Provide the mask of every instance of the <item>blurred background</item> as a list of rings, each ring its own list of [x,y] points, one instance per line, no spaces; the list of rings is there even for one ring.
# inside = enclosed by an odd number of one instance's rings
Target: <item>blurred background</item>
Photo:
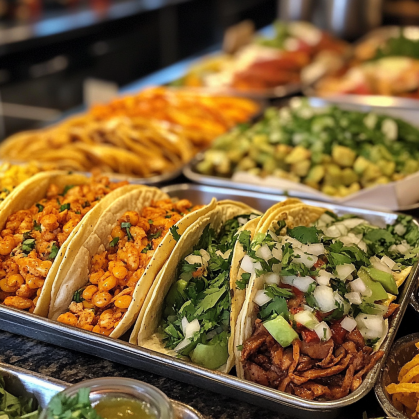
[[[83,85],[87,77],[110,81],[121,87],[157,70],[170,65],[186,57],[202,53],[221,42],[225,29],[245,19],[252,19],[257,30],[269,24],[277,17],[287,20],[308,20],[344,39],[354,40],[369,30],[382,24],[417,24],[419,20],[419,1],[406,0],[200,0],[0,0],[0,96],[2,104],[0,112],[3,116],[3,136],[32,126],[40,121],[54,119],[58,115],[83,103]]]

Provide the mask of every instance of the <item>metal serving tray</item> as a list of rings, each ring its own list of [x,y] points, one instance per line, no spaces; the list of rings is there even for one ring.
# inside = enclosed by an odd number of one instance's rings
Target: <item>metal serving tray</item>
[[[361,386],[353,393],[344,398],[334,401],[310,401],[225,374],[200,367],[193,364],[130,344],[123,340],[118,340],[67,326],[63,324],[28,313],[0,305],[0,329],[96,356],[153,373],[165,376],[267,408],[301,418],[312,418],[313,414],[321,415],[323,419],[337,417],[341,409],[358,401],[372,389],[386,358],[385,355],[365,378]],[[266,210],[275,203],[286,199],[287,197],[189,184],[166,186],[163,191],[174,197],[189,199],[196,204],[203,204],[209,202],[211,198],[239,200],[262,211]],[[411,274],[401,288],[397,301],[400,305],[400,309],[391,320],[388,334],[381,347],[387,355],[392,343],[419,275],[419,270],[416,265]],[[387,223],[393,223],[398,214],[393,213],[348,207],[313,201],[304,201],[310,204],[321,205],[341,215],[351,213],[365,218],[377,225],[383,226]]]
[[[348,100],[344,103],[335,98],[329,98],[309,97],[308,100],[311,106],[318,108],[329,106],[333,104],[338,105],[342,109],[352,111],[370,112],[370,111],[403,119],[413,125],[418,126],[417,110],[410,108],[402,103],[396,98],[391,98],[392,104],[387,106],[381,97],[373,97],[375,101],[369,102],[364,96],[360,102]],[[286,190],[271,186],[263,186],[255,184],[236,181],[229,177],[225,177],[210,175],[205,175],[198,172],[196,168],[197,164],[202,161],[205,153],[201,152],[194,157],[189,164],[184,167],[183,172],[184,176],[193,182],[213,186],[239,189],[258,192],[262,192],[268,194],[286,194],[289,196],[310,199],[318,199],[318,197],[310,193],[291,189]],[[410,211],[419,208],[419,202],[408,206],[399,207],[399,211]],[[419,99],[417,103],[419,107]]]
[[[34,397],[37,401],[37,406],[43,409],[47,406],[52,397],[59,392],[63,391],[67,387],[71,384],[48,377],[20,368],[3,363],[0,363],[0,376],[4,377],[6,390],[17,397],[22,396],[26,398],[30,398]],[[175,419],[206,419],[201,414],[194,409],[183,403],[170,399],[175,411]]]

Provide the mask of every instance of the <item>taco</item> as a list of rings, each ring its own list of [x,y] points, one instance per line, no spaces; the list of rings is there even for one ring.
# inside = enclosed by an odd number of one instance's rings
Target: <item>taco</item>
[[[358,388],[365,376],[384,354],[379,348],[387,333],[389,317],[399,306],[393,303],[400,287],[411,271],[419,251],[419,229],[411,217],[399,216],[395,224],[380,228],[359,217],[347,215],[340,217],[324,209],[305,205],[292,205],[288,207],[274,206],[261,219],[250,241],[251,232],[241,231],[239,241],[245,245],[245,255],[241,261],[237,282],[250,276],[245,302],[237,320],[235,345],[236,370],[239,377],[311,400],[332,400],[344,397]]]
[[[107,177],[88,177],[78,174],[69,174],[63,171],[51,171],[37,174],[16,187],[2,203],[0,209],[0,229],[1,233],[0,250],[1,263],[0,278],[0,303],[10,307],[26,310],[45,317],[49,309],[51,289],[56,274],[68,246],[83,225],[93,223],[113,200],[136,187],[125,182],[111,183]]]
[[[127,331],[135,321],[151,286],[176,244],[176,240],[189,226],[216,206],[216,200],[205,206],[195,207],[188,200],[172,201],[169,196],[156,188],[143,187],[120,197],[103,212],[97,223],[86,226],[69,246],[65,259],[59,269],[52,293],[52,305],[49,317],[60,322],[86,330],[117,338]]]
[[[238,295],[245,291],[237,290],[230,274],[234,257],[234,249],[238,232],[246,223],[258,221],[259,213],[246,205],[230,201],[218,202],[217,207],[189,228],[180,239],[174,251],[160,273],[149,294],[132,333],[130,342],[156,351],[174,356],[180,356],[206,368],[228,372],[234,364],[234,354],[233,347],[236,319],[240,309],[237,304],[245,298]]]

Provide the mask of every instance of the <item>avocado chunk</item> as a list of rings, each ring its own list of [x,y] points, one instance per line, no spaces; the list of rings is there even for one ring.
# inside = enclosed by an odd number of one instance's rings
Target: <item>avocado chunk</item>
[[[388,298],[387,293],[381,284],[381,283],[373,281],[367,272],[364,269],[366,268],[361,268],[358,272],[358,276],[362,279],[365,284],[372,292],[371,296],[362,298],[366,303],[374,303],[375,301],[384,300]]]
[[[372,303],[368,303],[364,301],[364,302],[359,305],[360,310],[364,313],[366,314],[379,315],[384,315],[387,311],[387,307]]]
[[[182,280],[177,280],[171,287],[166,297],[165,302],[165,307],[164,314],[166,317],[170,315],[176,314],[174,307],[181,307],[186,298],[184,291],[189,282]]]
[[[371,268],[365,268],[366,271],[372,279],[373,280],[382,284],[382,285],[386,291],[395,295],[398,295],[398,288],[394,278],[391,274],[377,269],[375,268],[369,267]]]
[[[193,351],[189,355],[192,361],[193,362],[206,368],[214,370],[220,367],[226,363],[229,355],[228,352],[228,345],[218,343],[210,345],[207,345],[199,343]]]
[[[265,321],[263,324],[268,331],[279,344],[284,348],[289,346],[294,340],[299,338],[297,333],[285,319],[281,316],[277,316],[277,317],[271,320]]]

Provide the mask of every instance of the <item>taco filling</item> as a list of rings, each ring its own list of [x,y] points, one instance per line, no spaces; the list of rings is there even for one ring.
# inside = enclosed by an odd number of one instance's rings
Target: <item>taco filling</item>
[[[165,299],[163,317],[160,330],[166,347],[175,351],[180,355],[189,357],[191,361],[210,369],[216,369],[224,365],[229,357],[228,342],[230,335],[230,314],[231,308],[230,285],[230,268],[238,230],[242,226],[257,215],[253,214],[243,214],[235,217],[225,222],[218,234],[211,228],[210,223],[206,226],[199,241],[193,248],[193,252],[183,259],[178,266],[177,280],[170,289]]]
[[[266,233],[258,233],[247,247],[247,255],[242,259],[241,267],[245,272],[242,279],[246,282],[252,275],[259,278],[263,275],[263,288],[256,292],[253,302],[259,310],[252,335],[241,346],[241,359],[246,379],[311,400],[332,400],[344,397],[358,388],[364,377],[385,353],[377,348],[387,332],[387,318],[397,310],[398,305],[393,303],[398,293],[398,289],[410,272],[419,252],[419,230],[410,217],[400,215],[395,224],[380,228],[369,223],[363,219],[351,216],[338,217],[332,213],[326,211],[312,227],[299,226],[288,230],[284,221],[280,221]],[[246,246],[249,241],[249,232],[242,232],[239,240]]]
[[[141,277],[159,245],[171,228],[177,229],[175,225],[184,215],[200,208],[200,206],[194,206],[187,199],[176,202],[167,199],[155,202],[139,211],[127,211],[113,228],[109,237],[108,249],[101,253],[94,255],[91,261],[90,275],[86,280],[87,285],[75,292],[73,299],[66,313],[60,315],[57,320],[66,324],[105,335],[110,335],[120,322],[133,300],[133,295],[136,284]]]
[[[35,308],[47,275],[61,247],[75,228],[86,214],[106,195],[129,182],[111,183],[107,177],[97,177],[91,179],[87,184],[75,186],[68,185],[61,189],[55,184],[51,184],[44,198],[28,209],[18,211],[8,217],[4,228],[1,232],[0,249],[0,302],[8,306],[32,312]]]

